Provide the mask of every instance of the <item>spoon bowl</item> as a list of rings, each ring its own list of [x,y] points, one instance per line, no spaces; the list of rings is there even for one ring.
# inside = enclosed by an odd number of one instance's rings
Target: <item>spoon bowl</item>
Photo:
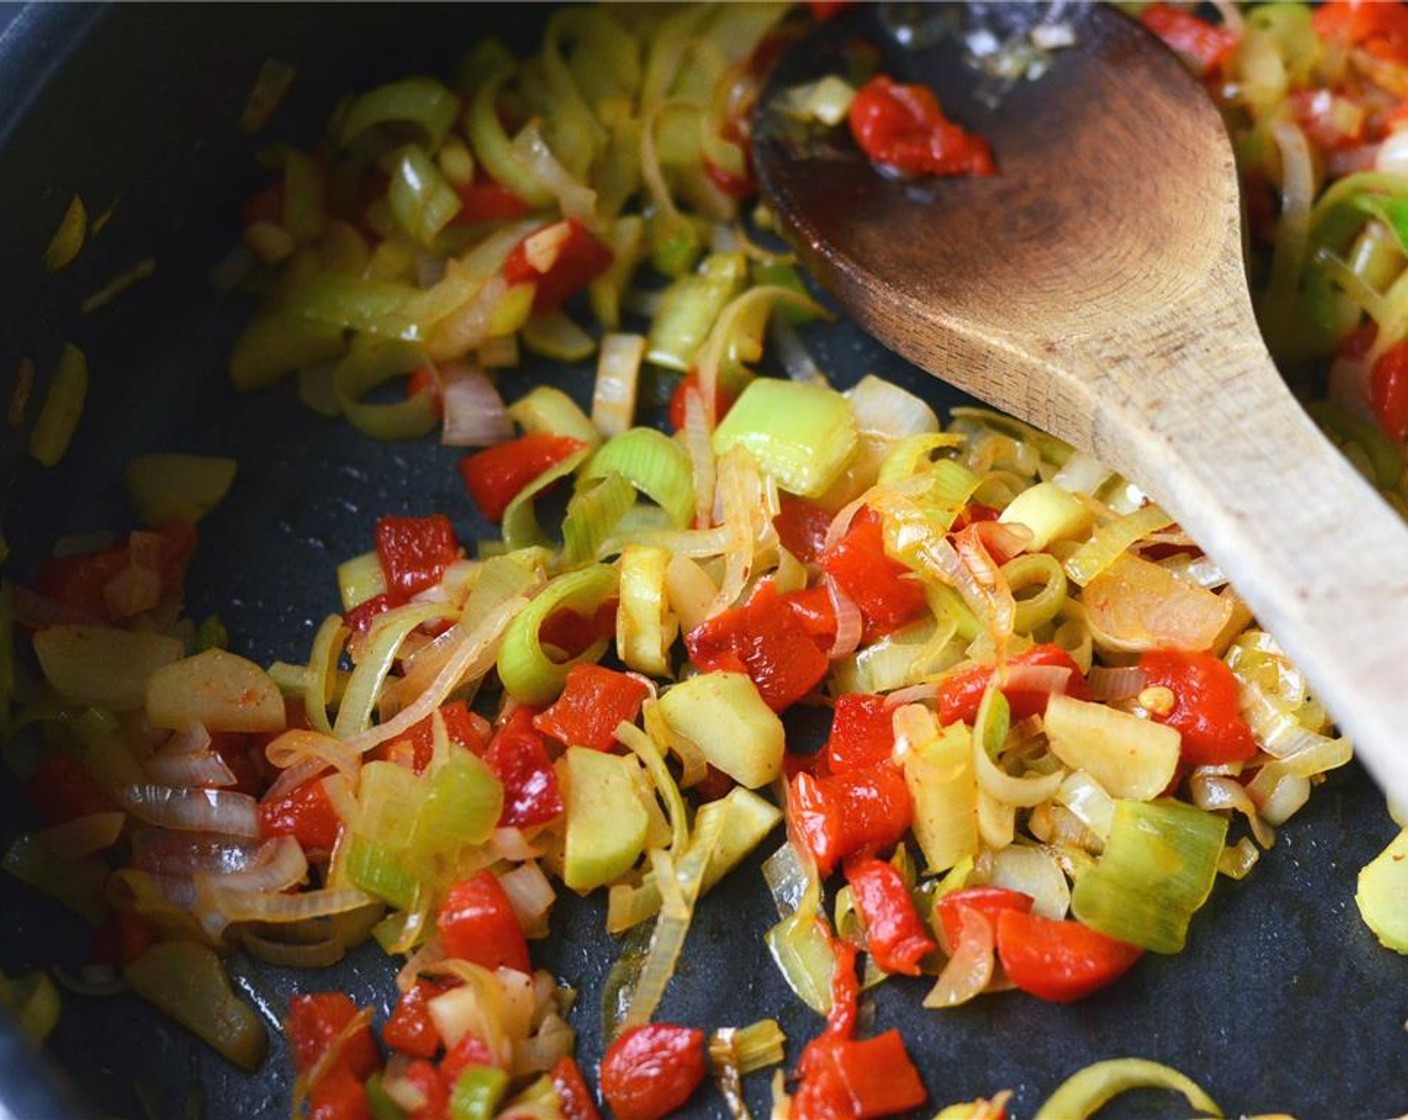
[[[996,104],[985,99],[954,35],[920,46],[884,29],[885,7],[868,6],[793,43],[774,72],[755,127],[754,152],[760,183],[784,233],[823,286],[877,339],[920,367],[1098,457],[1145,489],[1216,559],[1263,624],[1297,662],[1387,793],[1408,806],[1408,527],[1322,436],[1286,388],[1260,337],[1244,277],[1237,174],[1231,146],[1215,106],[1174,55],[1144,29],[1106,5],[1092,4],[1068,12],[1077,44],[1056,52],[1041,78],[1015,83]],[[853,67],[859,50],[881,49],[881,71],[934,89],[946,114],[991,143],[997,176],[907,182],[881,175],[843,132],[819,140],[799,129],[781,107],[780,91]]]

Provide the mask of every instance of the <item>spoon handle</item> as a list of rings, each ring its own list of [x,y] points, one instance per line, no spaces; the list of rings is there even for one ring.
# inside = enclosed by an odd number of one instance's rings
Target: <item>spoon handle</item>
[[[1395,802],[1408,807],[1408,525],[1320,433],[1286,388],[1255,330],[1220,334],[1217,352],[1192,348],[1117,364],[1107,394],[1094,385],[1096,453],[1145,487],[1220,564],[1262,624],[1283,646],[1355,745],[1357,755]]]

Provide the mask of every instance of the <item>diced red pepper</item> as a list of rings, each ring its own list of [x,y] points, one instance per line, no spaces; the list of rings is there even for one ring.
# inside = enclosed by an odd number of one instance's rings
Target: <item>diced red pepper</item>
[[[845,868],[846,878],[851,887],[856,905],[866,924],[866,948],[876,963],[887,972],[918,976],[920,960],[936,948],[918,914],[902,876],[891,864],[875,859],[848,862]]]
[[[804,563],[819,562],[824,552],[826,539],[834,515],[813,502],[790,495],[780,497],[779,513],[773,518],[773,524],[784,547]]]
[[[58,825],[78,817],[114,810],[116,806],[102,785],[75,754],[65,750],[55,750],[42,758],[24,785],[26,799],[47,825]]]
[[[1113,982],[1130,969],[1142,957],[1142,949],[1093,930],[1077,921],[1050,919],[1008,908],[998,915],[996,921],[996,944],[998,956],[1007,975],[1018,988],[1048,1001],[1068,1002],[1080,999]]]
[[[763,698],[774,711],[782,711],[813,689],[825,675],[830,662],[787,605],[781,601],[771,581],[761,582],[745,604],[720,613],[689,632],[684,639],[692,661],[702,670],[743,672],[753,680]]]
[[[487,221],[518,218],[528,213],[530,209],[529,204],[511,190],[477,168],[473,180],[467,184],[454,184],[453,188],[460,199],[461,207],[451,221],[450,225],[464,225]]]
[[[659,1120],[685,1104],[704,1077],[706,1070],[704,1034],[701,1030],[665,1023],[648,1023],[623,1032],[607,1050],[600,1068],[601,1091],[617,1120]]]
[[[540,643],[560,651],[564,659],[577,657],[599,640],[612,638],[616,631],[616,616],[620,600],[613,596],[603,601],[590,617],[570,609],[560,609],[548,617],[539,631]]]
[[[1237,33],[1230,28],[1209,23],[1188,10],[1163,3],[1154,3],[1143,8],[1139,14],[1140,21],[1181,57],[1201,77],[1205,77],[1225,63],[1238,41]]]
[[[1214,765],[1250,759],[1259,749],[1250,728],[1240,711],[1238,684],[1230,669],[1215,656],[1201,651],[1151,650],[1140,655],[1139,666],[1145,677],[1146,687],[1165,687],[1174,695],[1174,706],[1168,713],[1150,712],[1152,719],[1177,729],[1181,736],[1181,759],[1190,766]]]
[[[622,722],[634,722],[651,689],[639,678],[590,663],[574,665],[569,671],[564,690],[553,704],[534,718],[533,726],[566,746],[580,746],[602,751],[610,750],[614,744],[616,727]]]
[[[330,851],[336,844],[342,823],[320,777],[313,777],[275,800],[263,800],[258,807],[260,838],[291,834],[308,851]]]
[[[357,1077],[344,1064],[338,1064],[321,1077],[313,1086],[309,1094],[307,1120],[373,1120],[362,1080]]]
[[[528,434],[460,459],[458,468],[464,482],[481,514],[492,523],[499,523],[512,500],[535,479],[570,455],[586,447],[585,443],[571,437],[540,432]]]
[[[45,560],[39,567],[35,588],[39,595],[71,608],[83,617],[111,622],[115,620],[104,592],[108,584],[132,564],[132,537],[130,533],[120,544],[106,550]],[[156,573],[160,583],[160,594],[163,600],[178,598],[181,592],[186,567],[195,544],[195,528],[187,523],[171,522],[155,530],[160,539]]]
[[[427,1009],[428,1001],[441,993],[443,989],[438,985],[424,980],[417,980],[400,997],[382,1031],[382,1040],[389,1048],[412,1057],[433,1058],[439,1050],[443,1040]]]
[[[564,810],[564,803],[543,734],[533,727],[533,717],[538,713],[536,708],[522,706],[517,709],[497,731],[484,754],[484,760],[504,787],[504,801],[499,823],[501,827],[528,827],[556,819]]]
[[[979,886],[962,888],[943,895],[935,902],[934,915],[942,949],[950,955],[958,947],[962,931],[962,913],[965,908],[977,910],[994,924],[1001,913],[1008,910],[1030,913],[1035,900],[1025,893],[998,887]]]
[[[435,514],[427,517],[384,517],[378,520],[376,530],[377,553],[387,586],[387,595],[393,606],[403,604],[416,594],[436,584],[443,575],[447,566],[459,558],[461,549],[452,525],[444,515]]]
[[[832,772],[871,768],[890,761],[894,745],[893,712],[883,695],[855,693],[841,695],[835,702],[834,717],[825,749],[826,763]]]
[[[374,619],[392,608],[393,605],[389,596],[385,594],[378,594],[367,599],[344,613],[343,624],[354,633],[367,633]]]
[[[927,1099],[927,1093],[897,1029],[892,1029],[870,1039],[856,1040],[824,1035],[808,1044],[798,1069],[802,1078],[793,1100],[793,1120],[831,1120],[844,1117],[864,1120],[916,1109]]]
[[[1297,123],[1315,147],[1323,152],[1341,151],[1357,147],[1366,141],[1367,113],[1357,115],[1347,127],[1339,118],[1337,111],[1344,103],[1342,98],[1329,88],[1294,90],[1287,97]]]
[[[671,396],[668,408],[669,423],[676,432],[684,430],[686,423],[686,399],[688,391],[692,388],[699,392],[699,379],[697,373],[689,372],[678,383]],[[723,419],[736,399],[736,395],[716,380],[714,398],[714,419],[716,423]]]
[[[945,118],[933,92],[922,86],[896,83],[886,76],[878,74],[856,93],[849,111],[850,129],[858,145],[873,162],[890,166],[910,175],[992,175],[996,171],[987,142]]]
[[[104,923],[95,931],[90,945],[89,962],[119,968],[139,958],[160,938],[155,926],[139,914],[122,911],[112,911]]]
[[[911,823],[913,810],[910,795],[900,770],[887,762],[869,771],[848,771],[820,778],[802,772],[793,779],[790,806],[792,821],[813,852],[821,875],[829,875],[840,860],[856,854],[873,854],[889,848],[903,838]]]
[[[575,1060],[570,1056],[565,1056],[558,1061],[548,1073],[557,1095],[562,1120],[600,1120],[600,1116],[589,1088]]]
[[[852,5],[855,0],[808,0],[807,5],[812,16],[819,20],[828,20]]]
[[[1408,64],[1408,7],[1396,0],[1330,0],[1315,8],[1312,18],[1314,29],[1322,38],[1334,39],[1351,46],[1361,47],[1376,57],[1401,64]]]
[[[430,393],[432,409],[436,417],[443,417],[443,398],[439,380],[428,367],[418,367],[408,377],[405,388],[406,399],[410,399],[422,392]]]
[[[974,723],[983,696],[993,676],[993,666],[974,665],[948,674],[939,681],[937,698],[939,721],[944,726],[957,722]],[[1093,698],[1088,684],[1078,666],[1066,651],[1053,644],[1041,644],[1009,658],[1009,665],[1053,666],[1070,669],[1071,673],[1063,690],[1066,695],[1087,701]],[[1000,689],[1010,705],[1012,719],[1021,719],[1031,715],[1044,713],[1049,693],[1009,687]]]
[[[865,619],[867,637],[875,637],[891,631],[916,617],[926,609],[926,601],[922,586],[912,575],[910,569],[885,554],[882,521],[867,509],[857,514],[846,534],[820,557],[820,564],[856,604]]]
[[[823,586],[792,591],[780,596],[779,600],[792,611],[797,621],[810,638],[822,649],[828,649],[834,644],[837,627],[837,621],[834,606],[829,593]]]
[[[728,794],[737,784],[732,777],[710,764],[706,764],[706,772],[704,777],[691,788],[700,803],[720,799]]]
[[[408,729],[402,738],[381,744],[369,752],[368,757],[379,760],[395,761],[407,766],[417,773],[423,773],[433,757],[434,747],[433,716],[428,716]],[[452,744],[457,744],[477,754],[482,754],[491,737],[491,727],[487,720],[470,710],[464,700],[448,701],[439,710],[445,725],[447,737]]]
[[[436,924],[443,948],[448,956],[468,960],[491,970],[503,966],[527,973],[532,971],[525,935],[506,893],[494,874],[486,869],[454,885],[448,892],[437,913]]]
[[[306,1073],[315,1065],[358,1013],[357,1007],[348,996],[340,992],[325,992],[293,996],[285,1026],[299,1072]],[[344,1066],[361,1082],[380,1065],[380,1057],[369,1026],[363,1025],[353,1032],[342,1045],[336,1064]]]
[[[417,1059],[407,1064],[402,1073],[403,1079],[416,1089],[423,1103],[409,1114],[408,1120],[448,1120],[451,1089],[434,1064],[424,1059]]]
[[[453,1094],[453,1088],[463,1071],[472,1066],[484,1066],[497,1067],[501,1065],[487,1044],[478,1036],[471,1032],[462,1036],[455,1046],[450,1049],[440,1063],[439,1071],[442,1078]]]
[[[570,296],[584,287],[610,267],[613,257],[610,248],[593,235],[579,219],[567,218],[534,231],[512,250],[504,264],[504,275],[510,285],[531,282],[537,285],[532,308],[539,314],[554,310]]]
[[[751,174],[737,175],[705,159],[704,170],[709,179],[726,194],[734,198],[746,198],[754,192],[756,184]]]
[[[1371,371],[1370,385],[1372,410],[1380,427],[1389,438],[1400,443],[1408,441],[1408,341],[1400,341],[1387,349],[1375,361]]]

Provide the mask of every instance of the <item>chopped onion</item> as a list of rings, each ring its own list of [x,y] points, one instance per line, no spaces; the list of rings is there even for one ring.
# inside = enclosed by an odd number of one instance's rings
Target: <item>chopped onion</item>
[[[1013,845],[994,853],[987,884],[1021,892],[1034,898],[1033,913],[1051,919],[1063,919],[1069,910],[1070,890],[1066,877],[1056,860],[1047,850],[1023,845]]]
[[[994,975],[994,931],[991,921],[974,907],[960,907],[961,930],[958,944],[930,992],[923,1000],[923,1006],[931,1008],[953,1007],[968,1002],[986,989]]]
[[[244,869],[232,872],[198,872],[195,877],[198,888],[214,887],[223,892],[257,892],[284,891],[302,882],[307,875],[308,865],[300,842],[290,835],[274,837],[261,845],[254,858]]]
[[[836,621],[836,634],[828,656],[833,659],[846,656],[854,652],[860,644],[863,631],[864,620],[859,607],[831,575],[827,572],[824,576],[824,585],[829,595]]]
[[[1068,666],[1023,664],[1007,664],[1003,674],[1003,688],[1047,695],[1052,695],[1065,692],[1073,672]]]
[[[514,436],[505,404],[497,388],[484,370],[467,362],[444,362],[439,367],[443,416],[441,443],[448,446],[483,448],[506,442]]]
[[[126,821],[126,814],[116,810],[86,814],[38,832],[38,838],[49,851],[63,860],[77,861],[112,846],[121,834]]]
[[[591,419],[596,428],[607,438],[626,432],[634,422],[640,372],[646,344],[645,336],[637,333],[608,332],[601,340],[592,400]]]
[[[224,834],[239,837],[254,837],[259,835],[256,800],[249,795],[233,791],[177,788],[150,783],[132,783],[117,790],[118,802],[135,816],[150,823],[174,830]]]
[[[512,141],[512,154],[541,184],[555,195],[565,217],[578,219],[589,225],[594,224],[597,198],[596,192],[575,179],[557,159],[545,139],[537,122],[529,122]]]
[[[508,897],[519,923],[530,937],[545,935],[547,931],[547,916],[556,897],[555,890],[535,860],[528,860],[499,877],[499,883]]]
[[[286,772],[293,767],[317,766],[318,773],[330,766],[350,778],[355,779],[360,772],[361,755],[336,738],[308,729],[294,728],[281,733],[265,747],[265,756],[271,764]]]
[[[1094,699],[1103,702],[1115,702],[1134,699],[1144,689],[1147,678],[1143,670],[1135,666],[1110,667],[1100,666],[1093,666],[1088,673],[1087,678]]]
[[[817,365],[795,327],[779,316],[774,316],[769,325],[770,336],[789,379],[829,387],[830,382]]]
[[[229,873],[241,871],[253,863],[261,846],[250,838],[207,835],[200,836],[157,829],[144,829],[136,833],[132,838],[133,867],[152,874],[190,877],[198,872]]]
[[[179,751],[175,752],[161,751],[145,760],[143,767],[148,777],[166,786],[187,788],[233,786],[238,780],[227,762],[217,753],[209,749],[199,752]]]

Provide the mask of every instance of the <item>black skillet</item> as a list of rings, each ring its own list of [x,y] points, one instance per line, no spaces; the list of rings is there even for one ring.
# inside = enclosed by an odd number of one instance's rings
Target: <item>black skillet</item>
[[[337,605],[332,565],[367,546],[378,514],[447,512],[467,540],[483,534],[452,470],[457,453],[428,442],[380,446],[302,409],[289,387],[237,398],[226,385],[224,361],[250,306],[212,290],[206,274],[236,240],[238,203],[265,183],[252,155],[272,138],[311,144],[338,95],[415,71],[445,75],[476,37],[495,33],[523,52],[535,46],[547,9],[522,6],[9,6],[0,12],[0,396],[23,355],[50,370],[62,338],[85,348],[93,371],[90,396],[73,450],[53,471],[25,459],[22,436],[0,427],[0,523],[14,551],[6,572],[23,578],[59,536],[130,526],[119,474],[130,455],[155,449],[236,455],[241,471],[227,502],[205,524],[189,582],[191,614],[221,613],[239,650],[259,660],[303,658],[318,620]],[[1354,874],[1394,833],[1376,793],[1356,767],[1331,777],[1244,883],[1220,882],[1181,957],[1148,959],[1112,990],[1068,1008],[1006,993],[945,1014],[921,1010],[922,983],[893,980],[867,1000],[869,1028],[901,1027],[937,1105],[1014,1088],[1014,1114],[1026,1117],[1071,1071],[1100,1058],[1135,1054],[1173,1064],[1198,1079],[1230,1113],[1284,1110],[1309,1117],[1383,1118],[1408,1109],[1408,963],[1380,948],[1356,917]],[[279,1040],[259,1074],[242,1074],[131,996],[102,999],[68,994],[50,1051],[66,1073],[57,1076],[0,1020],[0,1119],[51,1120],[82,1116],[268,1118],[287,1116],[291,1072]],[[821,1024],[787,991],[759,939],[773,912],[754,862],[704,901],[660,1017],[711,1027],[779,1016],[796,1053]],[[579,1059],[592,1074],[601,1054],[598,1000],[616,947],[602,931],[602,905],[567,901],[535,959],[578,987]],[[81,965],[90,933],[64,910],[0,875],[0,969]],[[296,974],[236,959],[240,985],[274,1018],[294,991],[337,987],[383,1011],[392,995],[392,967],[371,947],[323,974]],[[876,371],[945,406],[958,400],[843,322],[811,338],[816,359],[842,383]],[[74,191],[97,213],[116,199],[113,220],[66,273],[45,277],[39,256]],[[299,67],[294,91],[259,142],[238,132],[238,114],[261,61],[272,54]],[[157,272],[105,310],[79,317],[78,301],[148,254]],[[0,782],[0,844],[34,823],[9,780]],[[1110,1116],[1183,1116],[1182,1103],[1144,1093],[1118,1101]],[[584,399],[591,370],[525,371],[524,384],[549,378]],[[767,1115],[766,1075],[748,1079],[754,1114]],[[724,1116],[721,1098],[702,1091],[690,1114]]]

